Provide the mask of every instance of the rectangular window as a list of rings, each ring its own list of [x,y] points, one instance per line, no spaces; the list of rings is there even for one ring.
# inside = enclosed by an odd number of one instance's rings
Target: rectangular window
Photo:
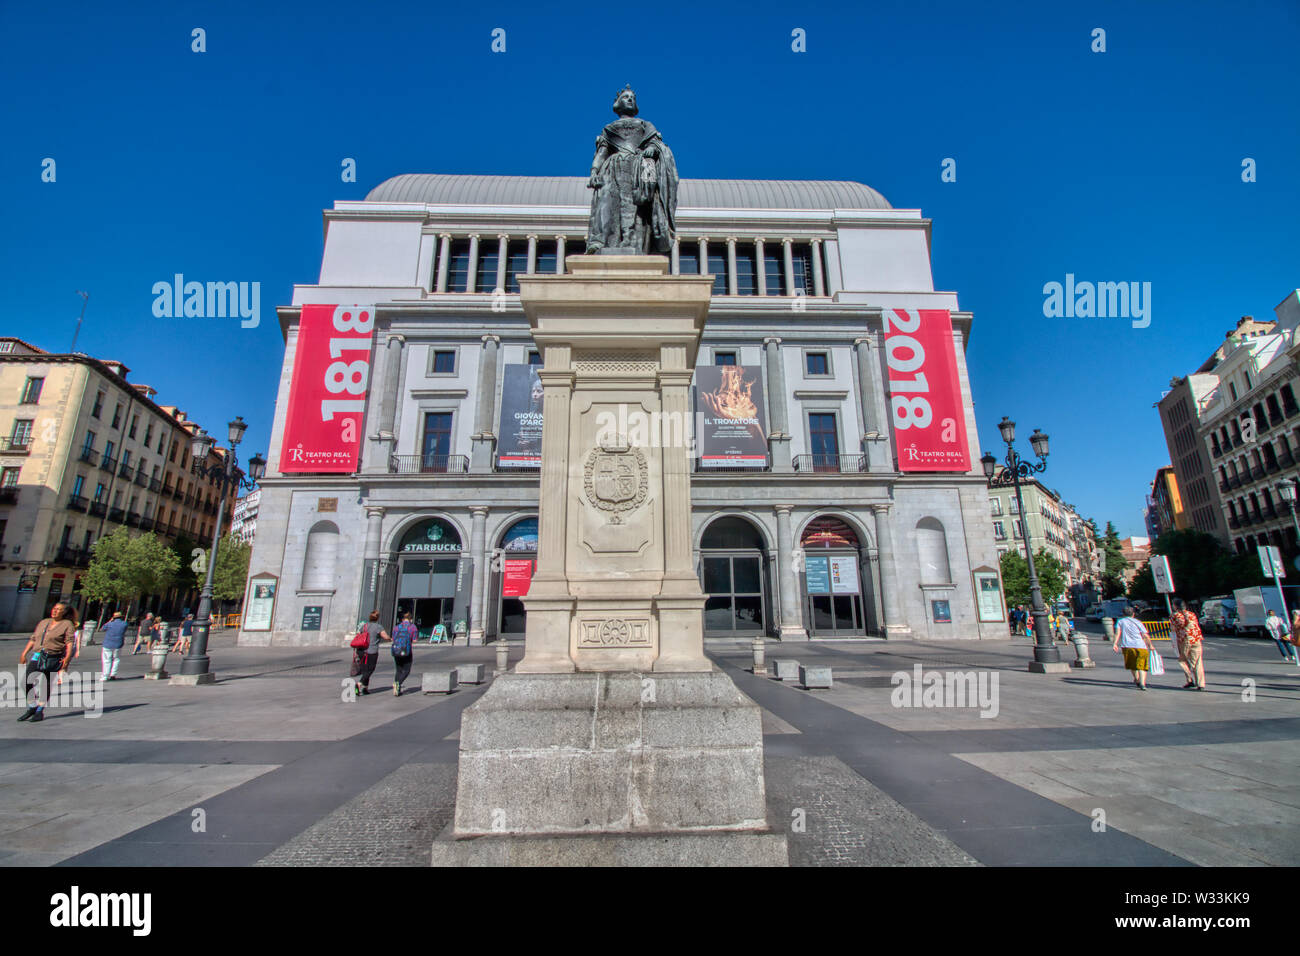
[[[737,356],[735,351],[714,351],[714,366],[733,366],[737,364]]]
[[[999,498],[994,498],[990,500],[991,502],[991,514],[994,516],[1001,516],[1003,512],[1002,505],[1002,500]]]
[[[44,382],[44,378],[28,377],[23,392],[21,402],[23,404],[37,404],[39,401]]]
[[[106,443],[104,456],[106,461],[114,460],[115,444],[113,441],[107,441]]]
[[[133,415],[131,422],[128,437],[132,438],[136,437],[139,419],[139,415]]]
[[[151,421],[146,427],[144,442],[146,448],[152,444],[153,429],[155,427]]]
[[[98,420],[101,416],[105,394],[105,393],[101,391],[97,393],[91,415]]]
[[[557,247],[558,243],[552,240],[547,242],[539,241],[537,258],[535,269],[538,274],[554,274],[556,270]]]
[[[81,497],[85,481],[84,475],[78,474],[75,478],[73,491],[72,493],[74,496]]]
[[[468,278],[470,243],[470,239],[456,239],[451,244],[447,291],[454,292],[468,292]]]
[[[809,376],[827,376],[830,374],[828,353],[824,352],[809,352],[805,354],[806,366],[806,374]]]
[[[999,521],[993,522],[996,540],[1005,540],[1006,536],[1003,522]]]
[[[450,451],[450,444],[452,420],[452,413],[448,412],[426,413],[422,445],[422,470],[446,470]]]
[[[125,450],[122,456],[122,462],[123,466],[129,467],[131,459],[131,451]]]
[[[518,277],[527,273],[527,241],[512,240],[508,242],[506,281],[506,292],[518,294],[519,290]]]
[[[757,294],[756,281],[756,268],[754,247],[749,245],[742,246],[738,244],[736,255],[736,268],[737,294],[752,296]]]
[[[793,266],[794,294],[802,293],[806,295],[812,295],[814,291],[812,273],[811,246],[807,244],[793,244]]]
[[[14,423],[10,444],[12,450],[19,450],[26,449],[30,443],[34,420],[17,419]]]
[[[679,275],[699,275],[698,243],[693,241],[688,245],[684,240],[679,244]]]
[[[122,406],[119,402],[116,406],[112,422],[112,426],[115,430],[120,427],[122,412]]]
[[[178,448],[177,441],[173,440],[170,447],[169,457],[169,461],[173,463],[176,461],[176,456]]]
[[[814,470],[839,470],[838,431],[836,425],[836,415],[832,413],[809,413],[810,443]]]
[[[708,248],[708,272],[714,276],[714,280],[711,292],[712,295],[727,295],[727,257],[725,244],[719,243],[709,243]]]
[[[496,289],[498,256],[498,245],[496,239],[490,239],[486,241],[480,240],[479,247],[479,253],[476,276],[475,291],[481,293],[490,293]]]
[[[432,350],[430,358],[429,374],[448,375],[456,374],[456,350]]]
[[[86,434],[83,446],[83,455],[93,451],[96,438],[96,434],[89,430]]]
[[[764,260],[766,295],[782,296],[788,294],[785,287],[784,261],[780,245],[773,243],[765,244]]]
[[[527,365],[538,366],[542,365],[542,359],[539,351],[535,350],[531,350],[528,352]]]
[[[7,489],[16,487],[18,484],[21,467],[6,467],[0,475],[0,486]]]
[[[103,502],[106,491],[105,485],[101,482],[97,482],[95,494],[93,500],[98,503]]]

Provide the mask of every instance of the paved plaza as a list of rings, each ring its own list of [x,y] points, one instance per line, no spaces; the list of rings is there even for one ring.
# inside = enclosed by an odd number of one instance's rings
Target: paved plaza
[[[919,643],[870,641],[769,644],[769,657],[833,666],[835,687],[811,691],[751,674],[748,646],[711,642],[709,655],[763,708],[769,821],[788,837],[793,865],[1295,865],[1300,858],[1300,669],[1284,663],[1271,642],[1207,638],[1207,692],[1184,691],[1176,664],[1145,693],[1137,691],[1099,635],[1091,645],[1099,666],[1062,675],[1028,674],[1029,641]],[[426,865],[433,839],[452,819],[460,713],[489,686],[466,686],[450,696],[421,695],[417,675],[429,666],[494,661],[493,647],[419,647],[410,688],[399,700],[391,696],[392,657],[383,652],[370,697],[343,702],[349,649],[233,647],[233,635],[216,632],[211,646],[217,684],[196,689],[142,680],[148,655],[126,657],[119,680],[106,685],[102,716],[87,719],[82,708],[51,709],[42,724],[18,723],[16,700],[0,714],[0,865]],[[894,707],[894,674],[913,676],[972,671],[994,695],[982,718],[980,706]],[[22,636],[0,636],[0,660],[16,675]],[[76,671],[97,671],[97,645],[73,665]]]

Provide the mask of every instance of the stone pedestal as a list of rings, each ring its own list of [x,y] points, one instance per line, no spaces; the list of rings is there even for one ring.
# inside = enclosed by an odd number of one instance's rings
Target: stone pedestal
[[[712,276],[670,276],[666,256],[605,255],[568,257],[568,274],[520,276],[521,302],[543,357],[543,431],[537,568],[528,595],[524,658],[463,713],[455,822],[434,846],[434,864],[563,864],[786,863],[786,839],[767,831],[760,710],[703,654],[702,611],[705,601],[692,560],[690,508],[690,383],[710,297]]]

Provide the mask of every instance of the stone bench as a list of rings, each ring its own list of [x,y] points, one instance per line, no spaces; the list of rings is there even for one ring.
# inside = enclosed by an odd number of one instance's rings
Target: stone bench
[[[776,680],[798,680],[801,666],[797,660],[789,659],[773,659],[769,675]]]
[[[456,669],[426,672],[422,674],[422,693],[450,693],[458,687],[458,677]]]
[[[800,665],[798,669],[798,677],[800,685],[806,689],[832,689],[832,668],[828,666],[808,666]]]
[[[456,670],[457,680],[462,684],[481,684],[485,682],[486,676],[486,665],[481,663],[475,664],[465,664],[457,665]]]

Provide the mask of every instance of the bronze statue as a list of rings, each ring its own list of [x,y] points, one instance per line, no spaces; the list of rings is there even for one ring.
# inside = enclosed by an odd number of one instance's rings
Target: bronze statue
[[[674,241],[678,178],[674,157],[653,124],[637,118],[638,111],[635,93],[629,86],[620,92],[612,108],[619,118],[605,126],[597,140],[588,185],[593,191],[587,245],[587,253],[626,254],[669,254]]]

